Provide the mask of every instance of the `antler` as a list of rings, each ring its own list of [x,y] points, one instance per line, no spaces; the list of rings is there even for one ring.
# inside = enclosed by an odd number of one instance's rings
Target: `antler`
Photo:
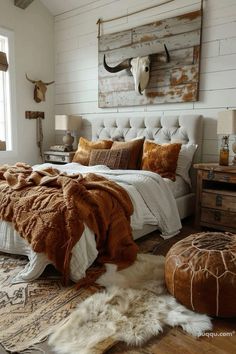
[[[31,80],[27,75],[28,74],[25,74],[28,81],[29,81],[34,84],[37,82],[35,80]]]

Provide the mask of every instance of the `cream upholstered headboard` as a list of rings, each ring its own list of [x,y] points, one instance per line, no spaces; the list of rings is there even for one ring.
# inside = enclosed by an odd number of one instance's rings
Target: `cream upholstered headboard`
[[[198,144],[198,149],[194,159],[195,162],[201,162],[202,138],[202,117],[199,115],[174,115],[170,116],[163,116],[131,117],[121,117],[115,118],[111,117],[101,118],[98,117],[92,125],[92,140],[118,138],[123,139],[126,141],[140,136],[156,142],[160,144],[173,142],[177,142]]]

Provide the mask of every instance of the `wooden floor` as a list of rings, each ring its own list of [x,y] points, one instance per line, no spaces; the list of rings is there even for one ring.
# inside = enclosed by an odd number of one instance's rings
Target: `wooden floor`
[[[133,348],[125,346],[123,343],[119,343],[110,349],[106,351],[106,354],[120,354],[124,353],[129,354],[236,354],[236,318],[232,319],[217,319],[213,320],[213,331],[207,336],[203,336],[197,339],[196,339],[191,336],[186,334],[179,328],[165,328],[163,333],[160,335],[151,339],[145,346],[138,348]],[[190,234],[198,231],[193,225],[193,219],[188,219],[183,224],[183,228],[180,234],[175,238],[178,240]],[[40,351],[33,350],[32,354],[42,353],[49,354],[53,354],[46,342],[36,346],[36,347],[40,348]],[[168,250],[173,243],[173,239],[163,242],[161,246],[161,254],[165,255]],[[0,354],[6,354],[7,352],[0,346]],[[27,354],[31,353],[29,350]]]
[[[212,333],[213,337],[206,337],[206,336],[196,339],[189,335],[184,333],[180,328],[166,328],[162,334],[152,339],[141,348],[136,349],[127,347],[123,344],[119,344],[105,353],[108,354],[120,354],[124,353],[129,354],[236,354],[236,319],[227,320],[219,319],[213,321],[214,325],[213,331]]]

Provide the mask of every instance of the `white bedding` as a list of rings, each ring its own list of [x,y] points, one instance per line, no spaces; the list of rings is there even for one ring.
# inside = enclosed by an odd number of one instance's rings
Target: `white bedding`
[[[63,172],[70,174],[79,172],[83,173],[94,172],[114,181],[126,189],[132,201],[134,208],[134,212],[131,218],[131,225],[133,230],[141,230],[145,224],[156,225],[161,230],[163,238],[168,238],[177,234],[181,228],[181,224],[174,196],[186,191],[186,186],[179,176],[176,182],[165,180],[157,174],[148,171],[116,170],[111,170],[107,167],[103,166],[93,166],[89,167],[83,166],[77,163],[71,163],[64,165],[58,165],[44,164],[34,166],[34,170],[39,170],[49,166],[56,168]],[[45,268],[50,262],[44,254],[40,254],[33,252],[31,248],[24,239],[19,236],[10,223],[2,221],[0,224],[0,250],[6,252],[27,255],[29,259],[29,262],[25,269],[14,279],[14,282],[30,281],[39,277]],[[85,271],[93,262],[97,258],[97,253],[95,239],[93,233],[86,226],[84,233],[72,251],[72,257],[70,265],[70,276],[73,281],[77,281],[85,275]]]
[[[169,180],[171,179],[164,178],[165,182],[167,183],[173,194],[175,199],[176,199],[185,195],[189,193],[190,191],[190,187],[188,183],[184,181],[184,179],[180,176],[176,176],[176,180],[175,181]]]

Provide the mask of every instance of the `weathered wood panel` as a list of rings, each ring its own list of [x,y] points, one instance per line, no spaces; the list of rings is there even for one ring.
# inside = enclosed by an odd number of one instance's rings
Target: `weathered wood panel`
[[[175,102],[193,102],[198,100],[201,27],[202,23],[201,10],[156,22],[121,32],[99,37],[98,70],[99,85],[98,99],[99,107],[115,107],[166,103]],[[125,59],[140,56],[151,55],[151,70],[149,83],[144,95],[140,95],[134,91],[134,81],[130,70],[124,70],[118,73],[110,73],[105,70],[103,66],[103,57],[105,53],[108,65],[114,66]],[[166,63],[164,49],[164,43],[169,51],[171,59],[169,63]]]
[[[197,83],[193,83],[189,84],[179,85],[173,89],[171,86],[165,86],[158,88],[146,89],[146,95],[140,95],[139,99],[140,105],[154,104],[158,104],[174,102],[174,103],[181,102],[192,102],[194,96],[197,89]],[[121,90],[123,91],[111,91],[104,94],[100,94],[101,107],[110,107],[110,102],[114,102],[114,107],[119,107],[124,106],[124,102],[129,106],[133,105],[137,98],[137,94],[134,90],[128,91]]]

